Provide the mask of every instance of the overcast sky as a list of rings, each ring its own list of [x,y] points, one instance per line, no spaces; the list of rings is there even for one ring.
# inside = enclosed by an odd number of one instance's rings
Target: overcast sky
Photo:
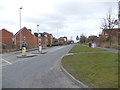
[[[71,36],[75,41],[76,36],[81,34],[85,34],[86,36],[93,35],[98,35],[101,31],[100,27],[102,18],[106,17],[106,15],[108,11],[110,8],[112,9],[113,17],[117,18],[118,8],[118,0],[96,0],[92,1],[88,0],[0,0],[0,29],[2,29],[4,28],[14,33],[15,34],[20,28],[20,18],[19,20],[20,13],[19,15],[20,9],[18,8],[23,7],[23,8],[21,11],[21,21],[22,27],[27,27],[28,29],[32,29],[32,32],[36,32],[37,30],[37,24],[41,25],[40,26],[39,28],[40,32],[45,32],[52,33],[54,37],[66,36],[70,39]]]

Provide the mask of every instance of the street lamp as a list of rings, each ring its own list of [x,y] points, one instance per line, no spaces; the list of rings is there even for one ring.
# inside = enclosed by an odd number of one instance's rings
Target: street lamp
[[[40,33],[39,32],[39,25],[37,25],[38,33],[38,53],[42,52],[42,48],[39,42],[39,40],[40,42],[39,37],[41,37]]]
[[[19,10],[20,14],[20,49],[22,49],[22,39],[21,26],[21,9],[23,9],[21,6]]]

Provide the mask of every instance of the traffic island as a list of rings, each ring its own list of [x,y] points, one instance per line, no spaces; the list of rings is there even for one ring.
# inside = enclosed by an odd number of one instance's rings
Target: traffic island
[[[48,52],[43,52],[39,53],[37,52],[35,53],[31,53],[34,54],[46,54]]]
[[[32,54],[28,55],[17,55],[17,58],[25,58],[37,56],[36,54]]]

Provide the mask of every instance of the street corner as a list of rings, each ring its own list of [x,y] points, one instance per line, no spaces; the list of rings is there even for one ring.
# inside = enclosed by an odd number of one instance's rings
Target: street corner
[[[37,54],[32,54],[28,55],[17,55],[17,58],[27,58],[37,56]]]

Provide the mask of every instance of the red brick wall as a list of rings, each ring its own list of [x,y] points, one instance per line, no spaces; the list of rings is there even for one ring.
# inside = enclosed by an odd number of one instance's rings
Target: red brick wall
[[[41,37],[41,43],[42,45],[46,45],[47,44],[46,39],[48,38],[44,37]]]
[[[12,41],[13,35],[14,34],[10,32],[5,29],[1,29],[3,30],[0,30],[0,41],[2,41],[2,44],[8,45],[9,44],[13,44],[13,39]]]
[[[22,36],[22,41],[27,42],[29,46],[30,45],[37,45],[37,37],[35,37],[35,36],[30,33],[32,32],[28,32],[30,31],[26,28],[23,28],[21,32]],[[20,33],[18,32],[14,37],[17,45],[21,44],[20,43]],[[25,40],[24,38],[25,36]]]
[[[46,37],[48,40],[48,42],[46,43],[51,44],[53,43],[53,38],[52,34],[51,34],[44,32],[43,35],[47,35],[47,37]]]

